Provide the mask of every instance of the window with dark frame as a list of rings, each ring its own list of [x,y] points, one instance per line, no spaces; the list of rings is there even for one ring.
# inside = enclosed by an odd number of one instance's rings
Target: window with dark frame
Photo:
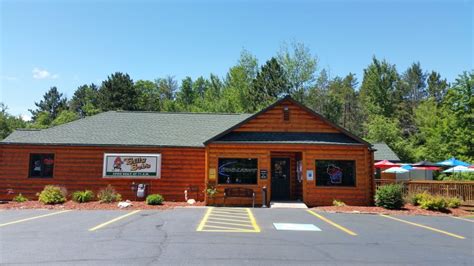
[[[30,154],[29,164],[29,177],[34,178],[51,178],[53,177],[54,165],[54,154]]]
[[[258,159],[254,158],[218,158],[218,184],[257,184],[258,178]]]
[[[325,186],[348,187],[354,187],[356,178],[356,164],[354,160],[315,160],[316,171],[315,172],[316,186]]]

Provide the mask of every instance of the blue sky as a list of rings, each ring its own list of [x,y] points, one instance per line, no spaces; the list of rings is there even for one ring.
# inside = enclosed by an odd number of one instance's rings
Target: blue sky
[[[329,68],[332,76],[345,75],[350,72],[356,73],[361,82],[363,70],[370,62],[373,55],[397,65],[397,69],[402,73],[413,61],[420,61],[423,68],[428,71],[435,70],[450,81],[463,71],[473,69],[473,1],[357,1],[224,1],[89,1],[24,1],[0,0],[0,101],[7,104],[11,114],[29,116],[28,110],[52,86],[57,86],[69,99],[79,85],[92,82],[99,83],[115,71],[128,72],[134,80],[153,79],[167,75],[173,75],[178,79],[188,76],[194,77],[214,73],[222,77],[237,60],[243,47],[256,55],[261,64],[277,53],[283,42],[303,42],[319,59],[319,68]]]

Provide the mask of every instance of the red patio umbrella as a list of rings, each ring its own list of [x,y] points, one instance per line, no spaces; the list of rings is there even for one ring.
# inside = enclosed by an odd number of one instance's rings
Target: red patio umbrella
[[[439,167],[429,166],[417,166],[415,167],[414,168],[414,169],[421,170],[432,170],[437,171],[441,169]]]
[[[383,160],[383,161],[378,162],[374,164],[375,169],[376,168],[380,168],[381,169],[395,167],[399,166],[401,165],[397,164],[391,162],[387,160]]]

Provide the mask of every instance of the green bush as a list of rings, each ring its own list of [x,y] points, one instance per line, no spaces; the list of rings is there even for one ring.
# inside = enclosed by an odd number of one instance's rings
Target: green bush
[[[109,203],[119,201],[122,199],[120,194],[116,192],[116,190],[109,184],[107,187],[99,191],[98,195],[97,196],[99,200],[100,203]]]
[[[45,204],[55,204],[64,203],[66,200],[67,191],[63,188],[56,186],[50,185],[46,185],[48,186],[45,186],[42,192],[38,194],[39,201]]]
[[[335,200],[337,199],[333,200],[332,205],[333,203],[333,206],[339,207],[346,206],[346,205],[343,201]]]
[[[409,202],[415,206],[421,205],[420,204],[422,200],[432,197],[432,195],[425,191],[421,193],[418,193],[411,195],[408,196],[409,200]]]
[[[146,203],[149,205],[161,205],[164,200],[163,196],[159,194],[150,194],[152,195],[148,195],[146,199]]]
[[[14,201],[19,203],[28,201],[28,198],[27,198],[20,193],[21,194],[19,194],[13,198],[13,202]]]
[[[444,197],[440,196],[431,196],[424,198],[420,201],[420,208],[430,210],[438,211],[442,211],[446,210],[447,207],[447,203]]]
[[[387,184],[389,185],[384,185],[378,188],[375,195],[375,205],[381,207],[388,209],[399,209],[403,207],[404,203],[402,186],[399,184]]]
[[[474,173],[472,172],[465,172],[463,173],[447,173],[449,174],[443,173],[439,174],[436,178],[436,180],[449,181],[474,181]]]
[[[457,208],[462,204],[462,200],[456,197],[447,197],[446,200],[448,209],[449,208]]]
[[[77,191],[72,194],[72,200],[79,203],[82,203],[91,201],[94,197],[94,196],[93,192],[89,190],[84,190],[86,191]]]

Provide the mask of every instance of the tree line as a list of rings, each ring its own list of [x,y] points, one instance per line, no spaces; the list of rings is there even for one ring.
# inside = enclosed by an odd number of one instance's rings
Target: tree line
[[[242,51],[236,64],[230,68],[224,78],[213,74],[193,79],[187,76],[179,82],[171,75],[153,80],[133,80],[127,73],[115,72],[100,84],[85,84],[77,88],[69,100],[55,86],[49,89],[31,112],[33,120],[27,121],[9,114],[5,105],[0,103],[0,138],[4,138],[16,128],[47,128],[110,110],[178,112],[205,112],[254,113],[287,94],[339,125],[371,142],[385,142],[405,161],[431,160],[436,161],[452,156],[474,162],[474,116],[473,111],[474,71],[461,72],[453,83],[449,83],[437,72],[423,70],[419,62],[415,62],[404,71],[399,73],[394,64],[374,57],[363,73],[362,82],[352,73],[342,76],[334,76],[326,69],[319,69],[317,57],[301,42],[283,46],[277,54],[261,65],[255,56],[246,50]]]

